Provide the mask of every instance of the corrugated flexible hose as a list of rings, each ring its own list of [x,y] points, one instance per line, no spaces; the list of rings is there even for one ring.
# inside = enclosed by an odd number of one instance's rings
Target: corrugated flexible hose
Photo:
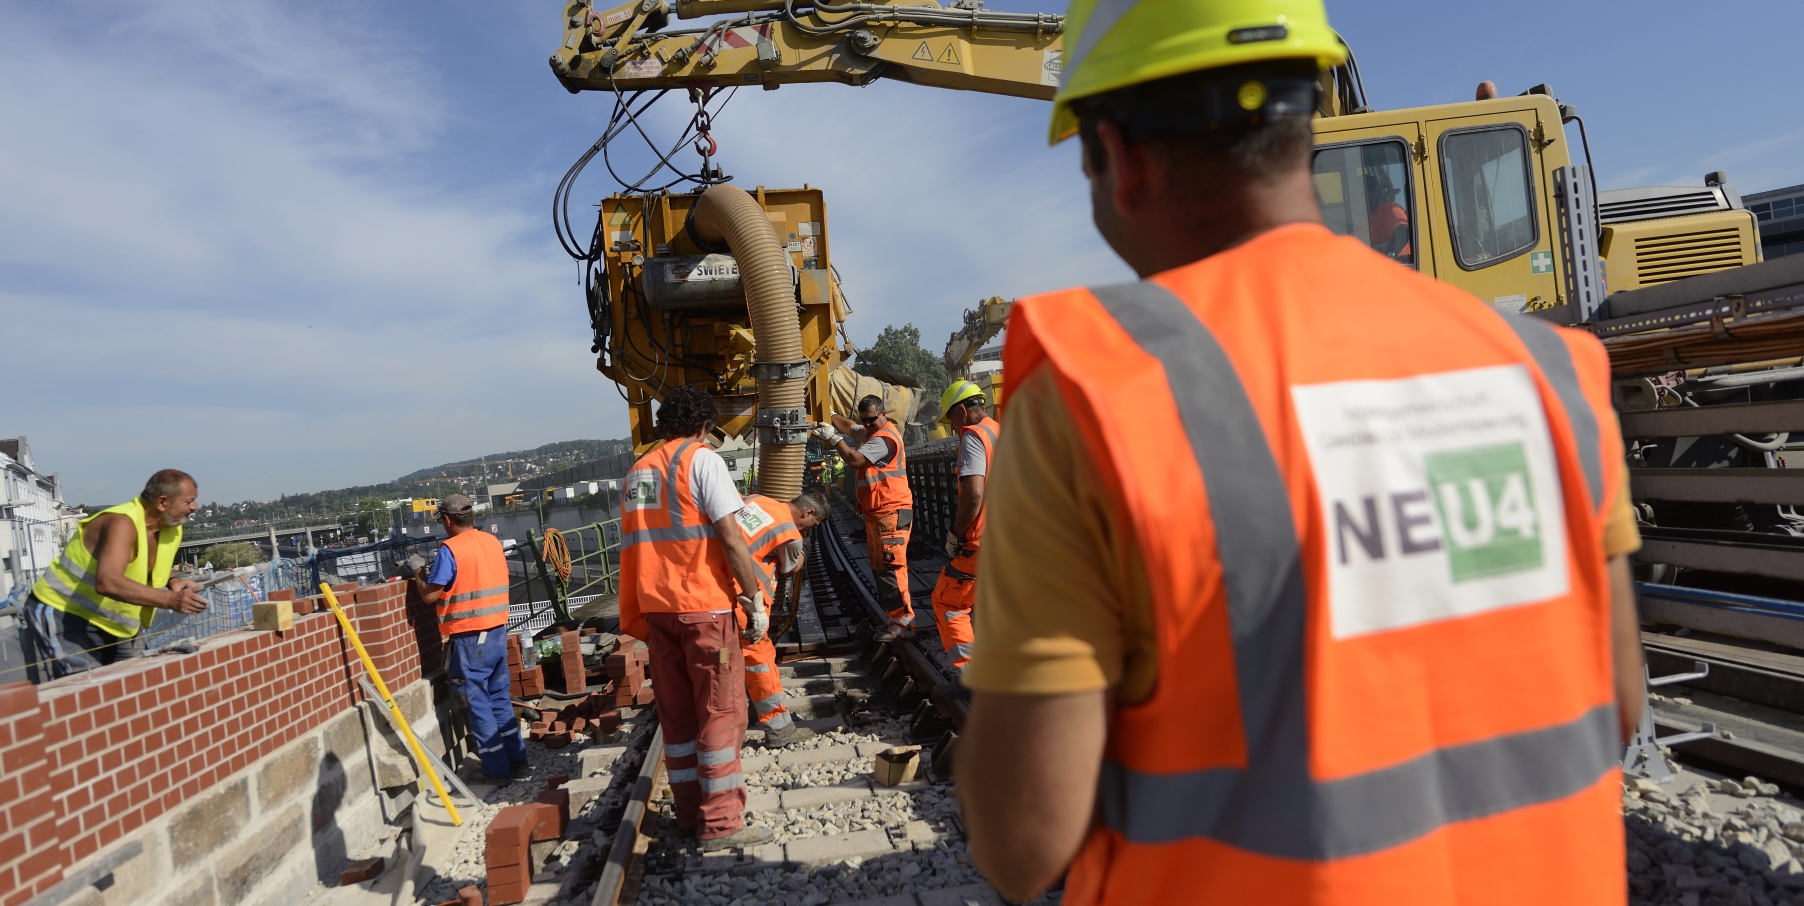
[[[736,260],[745,292],[754,336],[754,362],[793,364],[804,360],[794,292],[787,255],[763,208],[744,190],[723,183],[707,189],[696,204],[694,222],[696,233],[707,242],[726,242]],[[783,502],[800,495],[806,449],[806,431],[780,432],[761,426],[757,476],[758,492]],[[758,377],[759,425],[768,425],[773,418],[794,423],[799,412],[805,420],[806,377],[777,379]]]

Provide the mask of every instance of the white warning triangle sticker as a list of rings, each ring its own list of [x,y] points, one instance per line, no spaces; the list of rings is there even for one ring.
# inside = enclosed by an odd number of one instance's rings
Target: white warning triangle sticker
[[[960,60],[955,51],[955,44],[949,43],[944,51],[939,57],[937,63],[956,65],[960,64]]]
[[[919,46],[912,56],[913,59],[926,61],[930,62],[934,61],[934,56],[928,47],[927,42],[923,41]]]

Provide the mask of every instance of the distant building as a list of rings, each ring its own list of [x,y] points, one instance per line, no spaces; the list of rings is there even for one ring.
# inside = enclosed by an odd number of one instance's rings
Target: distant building
[[[76,529],[80,513],[64,504],[59,477],[38,472],[25,437],[0,439],[0,598],[8,597],[18,587],[32,585],[56,557]]]
[[[1770,260],[1793,254],[1804,253],[1804,184],[1747,195],[1742,198],[1748,210],[1757,216],[1764,259]]]

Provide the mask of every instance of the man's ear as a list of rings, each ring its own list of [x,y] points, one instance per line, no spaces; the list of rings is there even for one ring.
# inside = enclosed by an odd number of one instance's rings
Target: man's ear
[[[1105,120],[1096,125],[1097,138],[1106,155],[1106,168],[1102,178],[1106,180],[1110,202],[1120,214],[1130,214],[1145,205],[1151,161],[1146,145],[1129,146],[1119,125]]]

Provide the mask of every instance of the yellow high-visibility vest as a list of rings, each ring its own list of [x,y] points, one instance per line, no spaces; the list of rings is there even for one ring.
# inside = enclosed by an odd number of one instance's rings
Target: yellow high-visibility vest
[[[96,587],[98,563],[96,557],[83,544],[82,531],[78,530],[70,540],[62,555],[33,587],[32,596],[57,610],[78,615],[114,636],[129,639],[150,626],[156,608],[130,604],[100,595]],[[183,532],[180,526],[159,530],[156,563],[149,563],[145,508],[141,500],[135,497],[130,501],[104,510],[81,521],[81,530],[99,516],[116,513],[129,516],[136,530],[136,546],[134,555],[123,571],[127,579],[155,588],[166,587]]]

